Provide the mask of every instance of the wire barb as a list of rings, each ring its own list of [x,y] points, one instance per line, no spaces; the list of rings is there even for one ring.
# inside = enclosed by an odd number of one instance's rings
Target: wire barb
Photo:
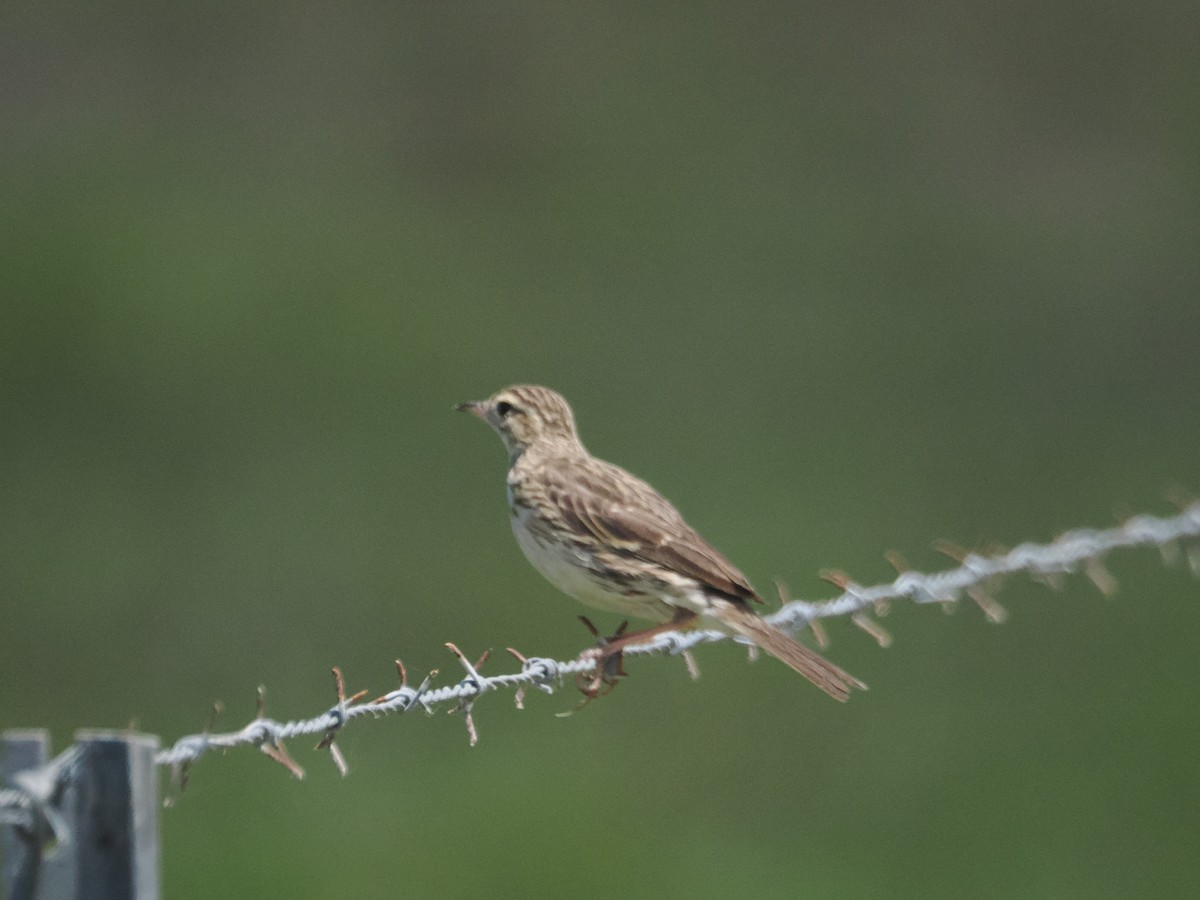
[[[343,755],[335,742],[337,734],[348,720],[346,714],[349,705],[356,703],[367,695],[368,691],[362,690],[350,697],[346,697],[344,677],[339,667],[334,666],[331,670],[335,680],[337,703],[327,714],[329,723],[322,738],[314,749],[328,749],[331,757],[342,776],[348,775],[348,767]]]
[[[467,673],[466,678],[459,684],[472,687],[474,691],[461,697],[458,704],[448,712],[451,714],[462,713],[466,724],[470,746],[475,747],[478,741],[478,733],[473,717],[473,708],[476,701],[483,693],[492,687],[488,680],[477,671],[490,659],[491,649],[484,651],[476,663],[472,664],[458,647],[449,641],[445,645],[454,654]]]

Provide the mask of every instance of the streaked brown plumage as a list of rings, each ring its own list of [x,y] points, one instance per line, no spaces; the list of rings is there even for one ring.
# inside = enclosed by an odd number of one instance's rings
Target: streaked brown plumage
[[[461,404],[458,408],[478,416],[497,432],[511,455],[507,483],[513,530],[529,561],[555,586],[591,607],[663,623],[656,628],[623,636],[609,644],[606,654],[652,632],[701,622],[747,638],[840,701],[847,699],[851,688],[865,687],[857,679],[766,622],[749,605],[759,597],[742,572],[686,523],[675,507],[648,484],[620,468],[590,455],[578,438],[571,409],[562,396],[544,386],[520,385],[504,389],[487,400]]]

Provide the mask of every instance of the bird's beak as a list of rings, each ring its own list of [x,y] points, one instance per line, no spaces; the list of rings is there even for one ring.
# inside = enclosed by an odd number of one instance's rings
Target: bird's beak
[[[467,412],[482,420],[486,421],[487,411],[487,404],[482,401],[469,401],[458,404],[455,409],[461,412]]]

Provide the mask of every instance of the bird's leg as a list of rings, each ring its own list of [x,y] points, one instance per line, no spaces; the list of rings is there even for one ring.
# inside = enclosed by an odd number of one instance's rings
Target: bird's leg
[[[623,653],[626,646],[639,644],[658,634],[688,627],[696,620],[697,614],[691,610],[677,609],[672,619],[666,622],[649,628],[631,632],[627,631],[628,621],[623,621],[612,637],[599,638],[597,647],[584,651],[580,658],[592,657],[596,659],[596,671],[592,673],[581,673],[577,678],[577,686],[588,700],[611,692],[618,680],[626,675],[623,669]],[[581,620],[594,636],[598,636],[599,632],[587,617],[579,616]]]

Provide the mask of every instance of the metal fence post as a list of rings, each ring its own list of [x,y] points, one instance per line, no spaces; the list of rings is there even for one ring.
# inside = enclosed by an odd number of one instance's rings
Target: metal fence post
[[[38,827],[31,831],[12,825],[0,827],[0,895],[8,900],[23,900],[36,897],[39,885],[44,884],[48,876],[53,882],[53,866],[45,867],[43,858],[47,836]],[[15,729],[5,731],[0,742],[0,786],[8,787],[14,784],[13,778],[18,773],[43,767],[49,760],[50,740],[48,731],[41,729]]]
[[[15,827],[3,828],[3,887],[6,900],[158,900],[160,895],[157,820],[157,769],[154,759],[159,743],[155,736],[121,732],[88,730],[76,734],[78,753],[64,772],[61,790],[51,799],[56,817],[66,827],[56,846],[50,846],[52,836],[41,822],[33,835]],[[31,772],[47,764],[48,740],[45,732],[5,732],[3,774],[8,782],[16,773]]]
[[[159,739],[151,735],[89,730],[78,732],[75,738],[82,749],[81,766],[69,792],[68,803],[73,805],[71,820],[73,824],[72,851],[74,858],[78,900],[159,900],[159,864],[157,770],[154,759]]]

